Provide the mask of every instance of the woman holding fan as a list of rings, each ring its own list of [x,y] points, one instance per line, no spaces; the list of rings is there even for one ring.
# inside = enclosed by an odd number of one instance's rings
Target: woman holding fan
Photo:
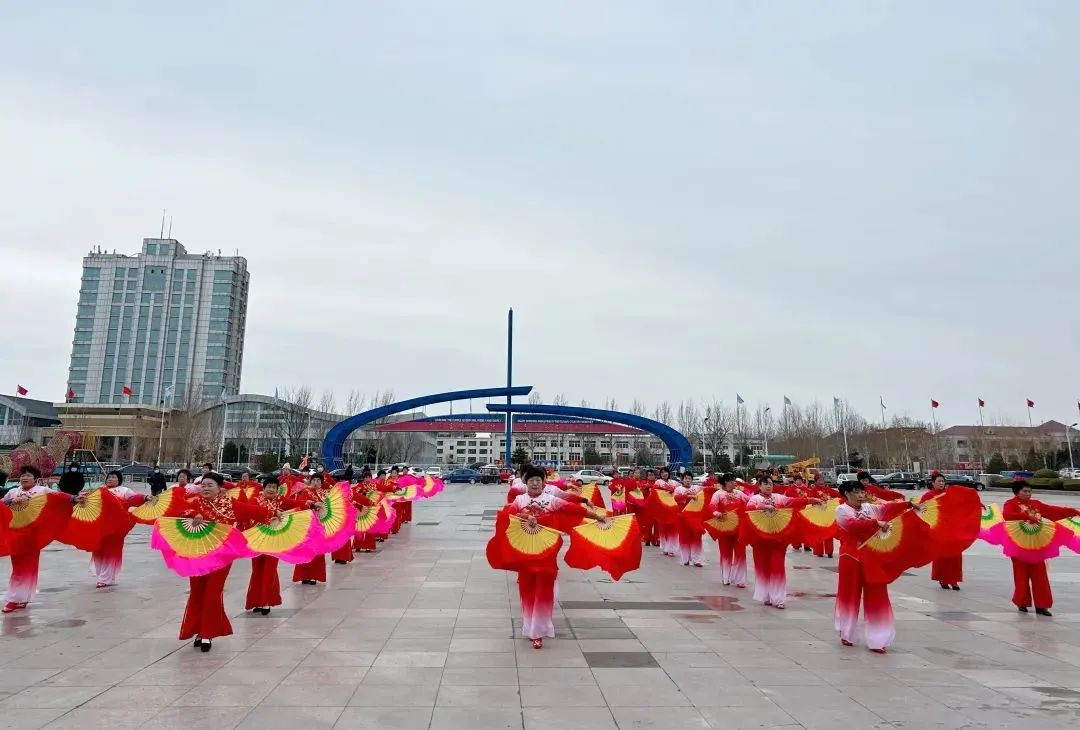
[[[531,640],[533,648],[542,649],[544,637],[555,637],[552,619],[555,581],[557,576],[557,569],[554,559],[544,568],[518,571],[518,583],[523,615],[522,635]],[[526,493],[517,497],[506,509],[512,519],[522,519],[528,529],[535,529],[548,518],[558,513],[593,517],[603,524],[607,524],[607,519],[588,503],[573,503],[545,493],[545,476],[541,469],[530,466],[525,469],[523,476],[526,486]]]
[[[1053,600],[1045,560],[1033,562],[1012,557],[1014,585],[1014,592],[1012,600],[1020,612],[1027,613],[1029,608],[1033,604],[1038,615],[1050,617]],[[1067,518],[1080,516],[1080,510],[1052,505],[1032,499],[1032,490],[1022,478],[1017,478],[1012,485],[1012,490],[1015,496],[1003,504],[1002,516],[1005,521],[1021,521],[1040,526],[1044,518],[1055,522]]]

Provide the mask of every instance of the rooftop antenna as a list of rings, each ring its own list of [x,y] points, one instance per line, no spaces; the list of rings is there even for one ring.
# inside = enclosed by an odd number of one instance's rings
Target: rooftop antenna
[[[162,209],[161,228],[159,238],[164,238],[165,221],[166,209],[164,208]]]
[[[171,240],[172,237],[171,232],[173,220],[173,216],[170,215],[169,218],[168,234],[168,238]]]

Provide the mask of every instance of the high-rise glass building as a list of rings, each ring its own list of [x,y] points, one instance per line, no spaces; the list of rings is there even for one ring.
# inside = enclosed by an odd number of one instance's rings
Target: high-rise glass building
[[[92,251],[84,260],[68,380],[69,400],[79,403],[158,404],[180,407],[188,403],[239,393],[243,354],[249,284],[246,258],[211,253],[191,254],[175,239],[145,238],[140,253],[132,255]],[[130,388],[132,396],[126,397],[123,389]]]

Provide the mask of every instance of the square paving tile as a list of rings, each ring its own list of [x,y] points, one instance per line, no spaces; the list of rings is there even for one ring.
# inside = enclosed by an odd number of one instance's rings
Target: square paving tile
[[[611,652],[583,652],[587,665],[592,668],[631,668],[660,667],[654,656],[648,652],[619,651]]]

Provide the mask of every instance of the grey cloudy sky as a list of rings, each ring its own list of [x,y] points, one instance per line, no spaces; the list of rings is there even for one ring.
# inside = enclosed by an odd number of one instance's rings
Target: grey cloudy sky
[[[260,393],[291,385],[413,394],[498,383],[503,377],[504,309],[514,305],[518,324],[517,381],[591,402],[745,396],[748,402],[845,398],[871,416],[882,394],[891,410],[927,418],[929,397],[940,399],[943,423],[971,422],[978,395],[988,399],[988,413],[1020,420],[1026,396],[1038,401],[1037,418],[1073,418],[1080,391],[1077,296],[1080,153],[1080,6],[1066,2],[836,2],[832,3],[638,2],[260,3],[18,3],[0,8],[0,266],[7,337],[0,365],[0,393],[25,384],[37,398],[63,398],[81,256],[94,244],[132,253],[157,230],[162,206],[175,216],[173,232],[191,251],[240,249],[253,279],[242,389]]]

